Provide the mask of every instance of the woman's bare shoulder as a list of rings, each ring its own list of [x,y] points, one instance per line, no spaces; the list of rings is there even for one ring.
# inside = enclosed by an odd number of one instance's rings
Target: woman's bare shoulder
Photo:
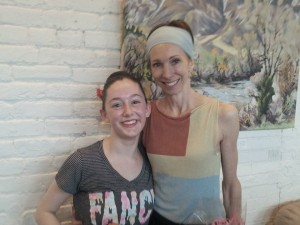
[[[223,124],[225,125],[226,123],[227,125],[238,124],[239,122],[239,118],[238,111],[235,105],[228,103],[220,102],[219,107],[219,121]]]

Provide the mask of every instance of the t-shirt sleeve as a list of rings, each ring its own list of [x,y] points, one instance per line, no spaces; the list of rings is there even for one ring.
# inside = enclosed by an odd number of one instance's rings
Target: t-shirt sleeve
[[[72,194],[74,194],[78,192],[79,184],[81,179],[81,175],[82,167],[80,153],[79,151],[76,151],[67,158],[61,167],[56,175],[55,179],[59,187],[66,192]]]

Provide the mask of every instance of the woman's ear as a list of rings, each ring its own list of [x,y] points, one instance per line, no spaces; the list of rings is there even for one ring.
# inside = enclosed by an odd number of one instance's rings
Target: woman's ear
[[[191,73],[194,69],[194,64],[193,60],[190,60],[189,65],[189,69]]]
[[[146,117],[148,118],[150,116],[151,112],[151,104],[148,102],[147,101],[146,108]]]

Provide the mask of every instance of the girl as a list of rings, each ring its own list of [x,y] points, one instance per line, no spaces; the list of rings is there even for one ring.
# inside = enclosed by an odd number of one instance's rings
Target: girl
[[[109,136],[87,147],[78,150],[71,155],[64,163],[58,172],[53,182],[46,193],[42,198],[37,208],[36,215],[36,220],[39,225],[58,225],[60,224],[55,214],[66,199],[73,195],[73,201],[77,219],[81,221],[83,225],[105,225],[113,223],[115,224],[134,225],[147,224],[153,207],[154,199],[153,186],[151,172],[151,168],[144,150],[138,145],[140,133],[144,126],[146,119],[150,114],[150,106],[147,102],[143,89],[139,81],[129,74],[123,71],[113,73],[109,76],[104,86],[102,99],[103,103],[101,113],[102,120],[111,124],[111,130]]]

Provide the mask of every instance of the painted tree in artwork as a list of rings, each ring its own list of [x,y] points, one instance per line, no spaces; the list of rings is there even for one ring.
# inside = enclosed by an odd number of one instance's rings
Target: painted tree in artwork
[[[299,41],[292,33],[298,33],[294,29],[299,29],[299,25],[295,24],[295,14],[291,5],[283,5],[278,1],[276,4],[265,1],[256,1],[252,8],[254,9],[248,19],[248,24],[254,31],[256,35],[256,40],[258,47],[258,52],[257,52],[262,69],[259,73],[256,73],[252,79],[256,84],[258,93],[256,97],[256,117],[253,121],[260,123],[266,122],[271,124],[284,122],[288,122],[289,116],[293,114],[292,110],[295,110],[296,100],[297,71],[299,66]]]
[[[140,31],[138,27],[132,26],[130,27],[126,27],[124,37],[127,44],[126,49],[122,49],[124,55],[123,60],[123,67],[137,78],[142,79],[144,75],[143,67],[144,63],[145,52],[146,38],[144,34]]]
[[[195,36],[195,46],[199,54],[195,62],[195,71],[191,78],[191,83],[194,89],[208,87],[209,92],[202,91],[206,94],[218,97],[218,89],[226,86],[231,88],[229,94],[234,93],[233,98],[224,100],[236,104],[239,111],[241,129],[264,129],[293,127],[295,119],[300,48],[300,24],[299,1],[285,0],[228,0],[215,1],[205,0],[201,1],[179,0],[127,0],[124,9],[125,29],[122,50],[123,56],[121,64],[124,68],[143,81],[147,95],[153,98],[160,96],[161,92],[154,83],[148,66],[148,62],[145,51],[146,36],[152,27],[160,22],[175,19],[183,19],[191,25]],[[236,94],[245,98],[241,101],[236,101]],[[236,91],[238,85],[244,85],[245,89]]]

